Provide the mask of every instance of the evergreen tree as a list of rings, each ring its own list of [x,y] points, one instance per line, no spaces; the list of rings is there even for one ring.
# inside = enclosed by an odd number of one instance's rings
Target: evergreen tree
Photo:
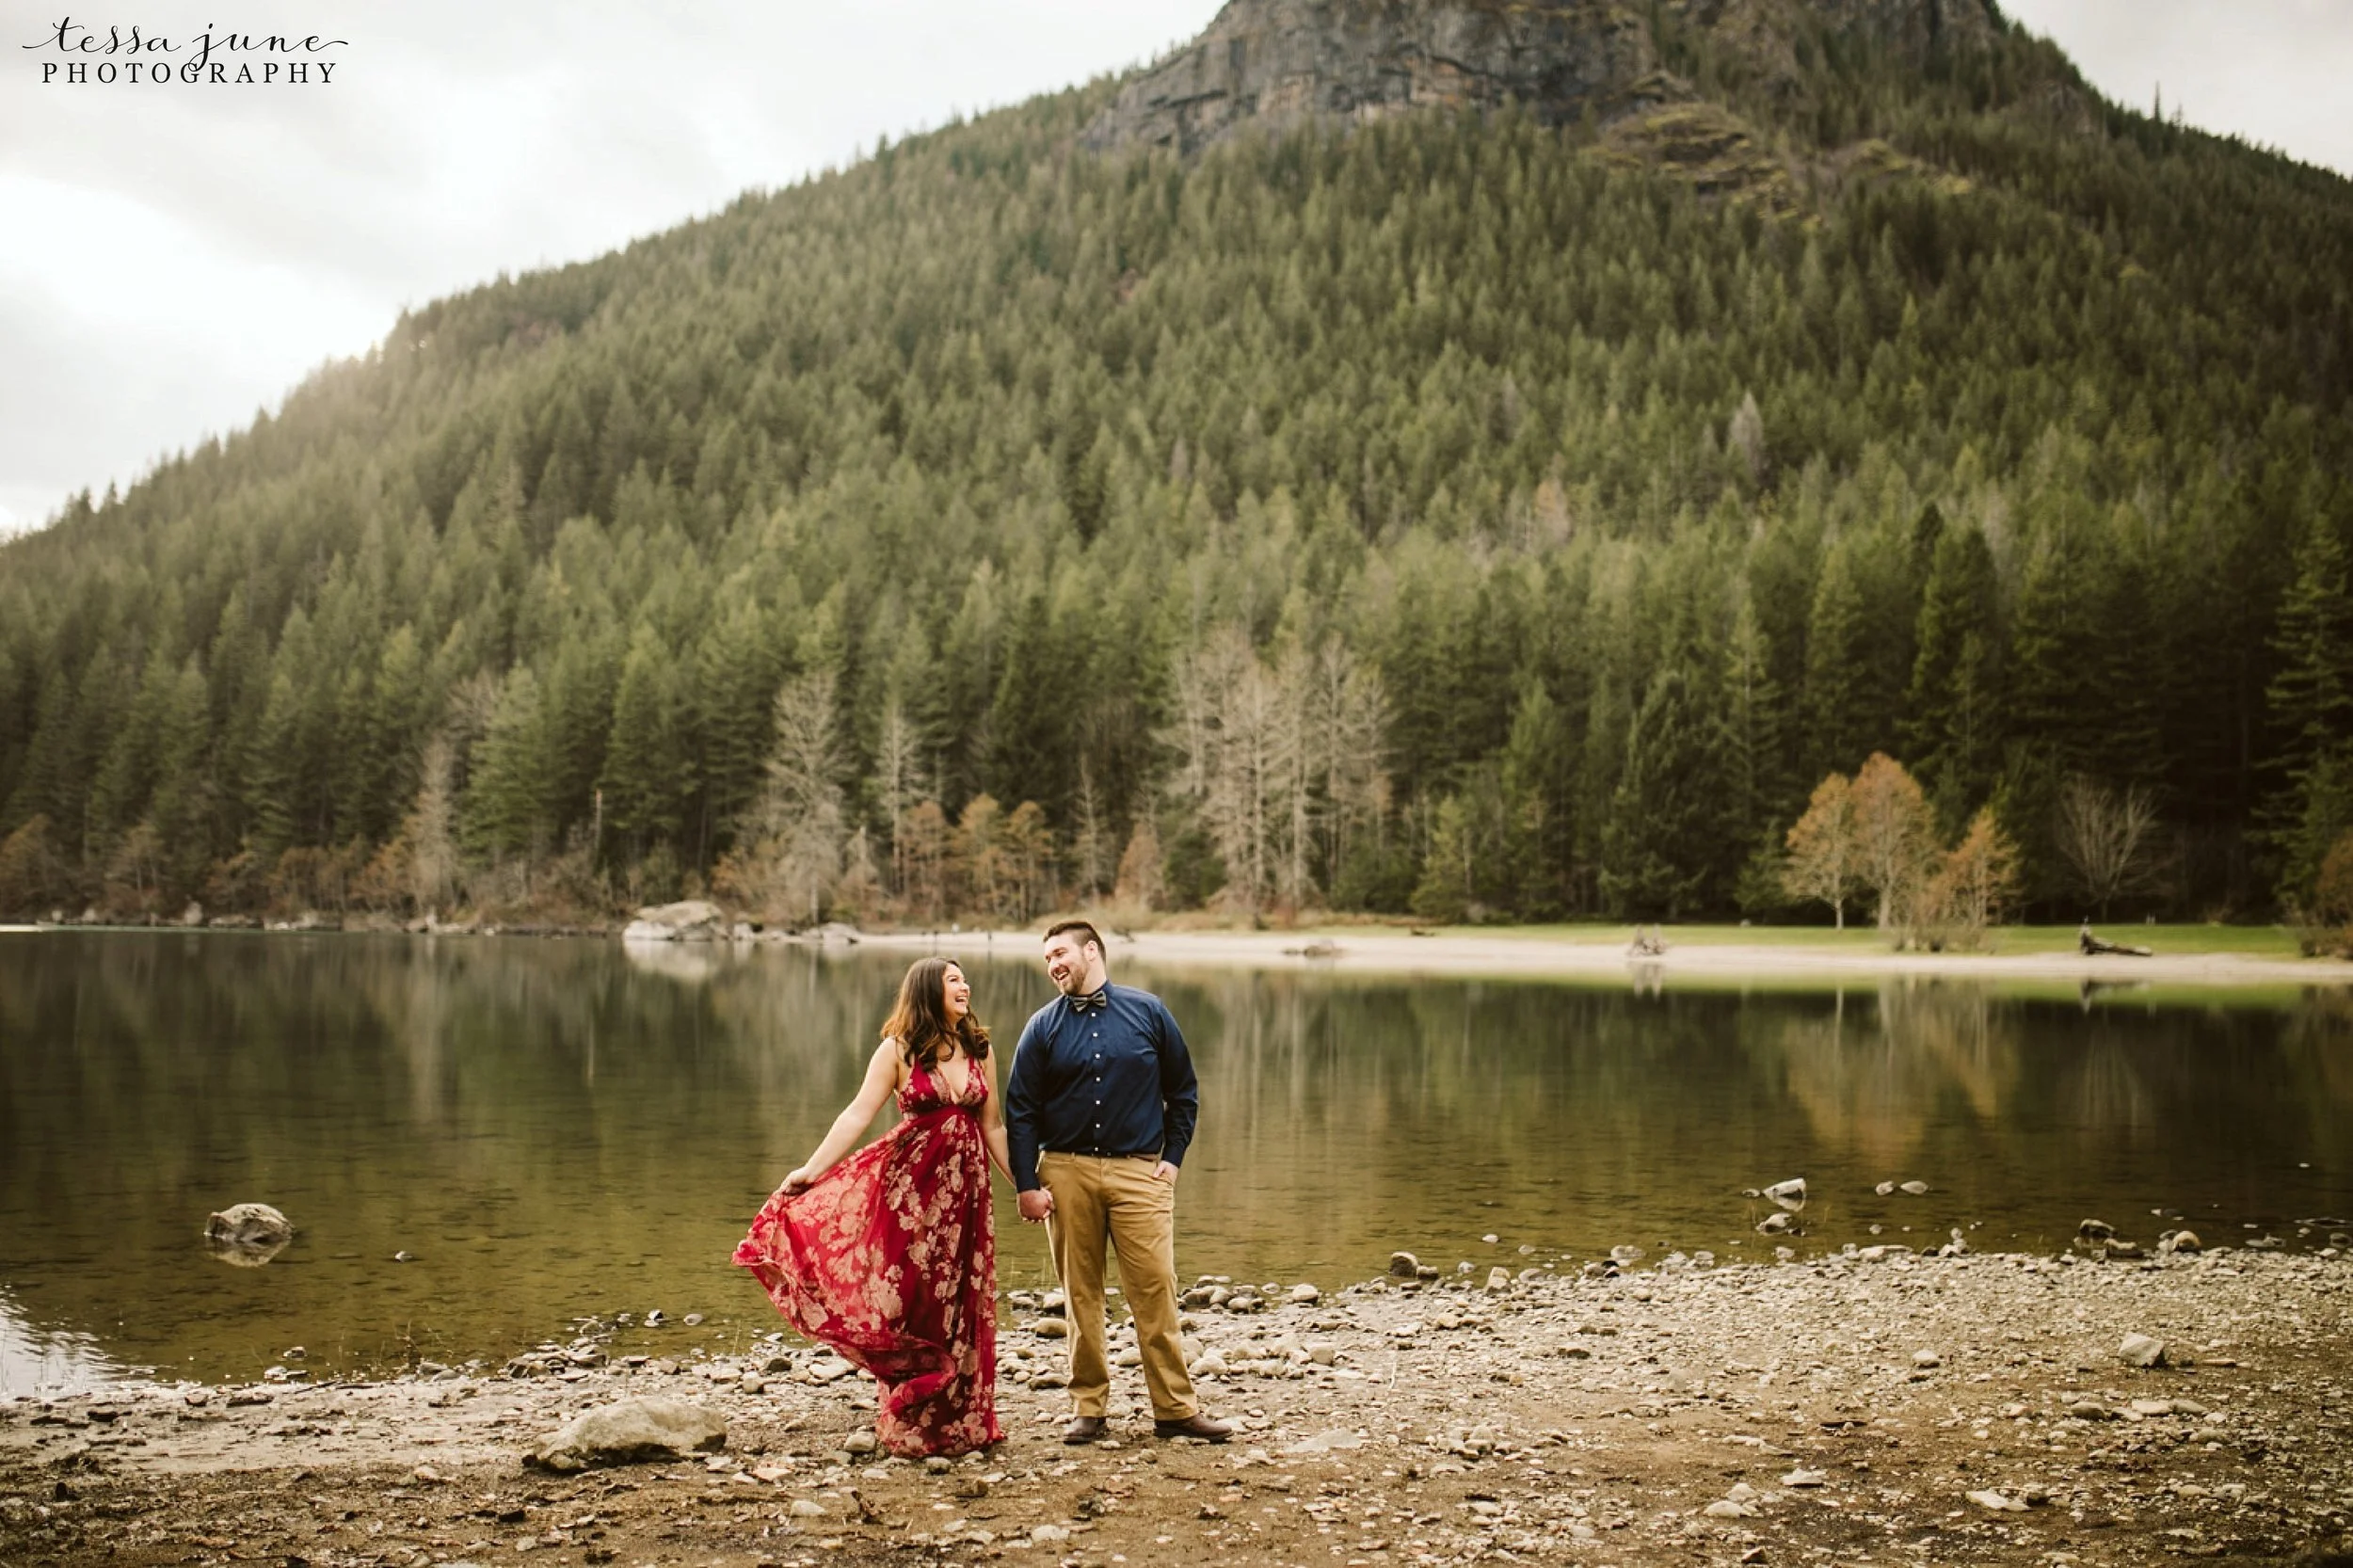
[[[1603,840],[1601,888],[1609,907],[1621,918],[1678,920],[1707,904],[1710,878],[1720,873],[1724,829],[1717,783],[1721,763],[1712,743],[1710,717],[1699,710],[1684,670],[1672,666],[1656,676],[1636,713],[1627,740],[1625,764],[1614,793]]]
[[[2273,647],[2279,668],[2265,694],[2273,727],[2281,739],[2277,755],[2282,784],[2270,808],[2271,837],[2283,860],[2283,885],[2299,897],[2308,897],[2323,859],[2343,831],[2353,826],[2353,574],[2342,528],[2335,520],[2316,512],[2307,516],[2295,553],[2293,581],[2280,609]]]
[[[1998,584],[1993,556],[1981,530],[1945,530],[1935,544],[1921,607],[1915,656],[1906,703],[1905,742],[1916,768],[1948,829],[1973,814],[1990,796],[1998,779],[2003,741],[1997,657],[2003,641],[1998,616]]]

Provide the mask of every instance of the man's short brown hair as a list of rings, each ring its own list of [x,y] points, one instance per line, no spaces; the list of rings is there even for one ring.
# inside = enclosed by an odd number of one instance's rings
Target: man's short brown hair
[[[1073,919],[1058,922],[1050,926],[1044,935],[1042,941],[1050,942],[1055,936],[1065,934],[1077,934],[1082,948],[1087,943],[1092,943],[1107,955],[1108,951],[1099,933],[1088,920]]]

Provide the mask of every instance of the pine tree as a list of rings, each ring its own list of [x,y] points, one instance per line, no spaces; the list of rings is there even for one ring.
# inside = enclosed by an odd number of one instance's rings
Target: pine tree
[[[1830,548],[1817,582],[1806,632],[1804,699],[1808,729],[1808,756],[1817,770],[1856,763],[1871,744],[1873,662],[1884,656],[1872,646],[1867,610],[1854,568],[1852,550],[1843,541]]]
[[[1612,800],[1603,840],[1601,891],[1606,904],[1619,918],[1675,920],[1706,904],[1709,882],[1723,867],[1720,852],[1724,834],[1716,782],[1720,770],[1709,716],[1698,709],[1687,674],[1672,665],[1653,680],[1628,732],[1625,767]]]
[[[674,840],[684,821],[693,781],[691,759],[681,742],[678,721],[684,706],[677,690],[672,655],[651,625],[641,624],[634,632],[621,668],[599,783],[605,828],[632,858],[651,849],[657,840]]]
[[[1998,779],[2003,739],[2000,710],[1998,586],[1993,556],[1981,530],[1945,530],[1936,543],[1921,606],[1916,653],[1906,700],[1905,742],[1921,778],[1948,825],[1964,820],[1989,798]]]

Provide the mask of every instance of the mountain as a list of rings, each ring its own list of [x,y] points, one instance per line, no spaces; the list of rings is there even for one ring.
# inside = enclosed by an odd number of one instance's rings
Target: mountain
[[[1662,69],[1658,30],[1670,21],[1757,68],[1777,87],[1800,81],[1799,41],[1809,33],[1875,45],[1914,65],[1945,52],[1982,52],[1997,42],[2000,25],[1983,0],[1831,0],[1809,7],[1793,0],[1685,0],[1643,13],[1613,0],[1482,0],[1433,4],[1405,0],[1231,0],[1194,42],[1128,81],[1083,132],[1083,144],[1098,150],[1147,146],[1191,155],[1250,126],[1278,135],[1309,123],[1355,124],[1422,110],[1492,110],[1517,104],[1546,125],[1612,121],[1692,96],[1691,87]]]
[[[779,919],[1030,915],[1074,901],[1414,910],[1426,919],[1796,914],[1774,862],[1819,784],[1885,752],[1918,787],[1938,845],[2014,843],[2025,909],[2251,915],[2314,905],[2352,814],[2353,201],[2342,178],[2100,101],[2060,54],[1977,0],[1704,0],[1640,6],[1236,0],[1194,44],[1135,73],[955,124],[588,263],[498,280],[411,312],[368,357],[320,371],[267,417],[0,547],[0,909],[145,913],[475,908],[515,920],[712,890]]]

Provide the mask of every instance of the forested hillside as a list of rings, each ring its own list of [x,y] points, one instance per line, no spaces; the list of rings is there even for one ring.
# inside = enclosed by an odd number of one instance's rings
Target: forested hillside
[[[2099,102],[2052,47],[2004,28],[1979,46],[1904,56],[1816,21],[1778,42],[1780,65],[1654,8],[1655,45],[1683,96],[1639,118],[1556,125],[1513,109],[1235,137],[1194,158],[1080,147],[1109,82],[953,125],[587,264],[502,280],[415,312],[367,359],[322,370],[269,418],[0,549],[0,910],[206,910],[594,911],[709,888],[775,919],[1026,917],[1101,897],[1166,907],[1411,909],[1427,919],[1815,915],[1774,863],[1817,782],[1885,752],[1921,782],[1945,844],[1983,808],[2018,850],[2015,908],[2255,916],[2313,901],[2329,846],[2353,827],[2353,188],[2337,177]],[[2086,803],[2153,821],[2105,885],[2076,841]]]

